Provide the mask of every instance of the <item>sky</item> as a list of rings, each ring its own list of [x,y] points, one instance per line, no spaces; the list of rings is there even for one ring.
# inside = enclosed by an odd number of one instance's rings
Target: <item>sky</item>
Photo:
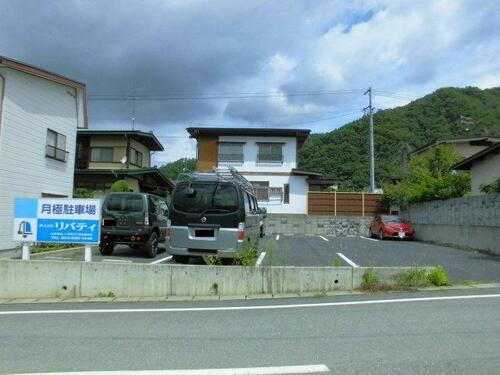
[[[328,132],[362,116],[368,102],[364,92],[369,87],[373,88],[373,105],[378,110],[404,105],[441,87],[477,86],[481,88],[500,86],[500,3],[496,0],[430,0],[422,1],[376,0],[109,0],[0,0],[0,54],[82,81],[87,85],[89,109],[89,129],[135,129],[154,132],[166,149],[154,155],[154,164],[161,165],[179,158],[195,156],[195,144],[184,129],[190,126],[307,128],[314,133]]]

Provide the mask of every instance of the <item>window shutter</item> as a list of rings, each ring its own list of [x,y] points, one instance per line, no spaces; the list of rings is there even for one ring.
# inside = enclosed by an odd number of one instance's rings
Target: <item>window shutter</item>
[[[284,184],[284,204],[289,204],[290,200],[290,193],[289,184]]]

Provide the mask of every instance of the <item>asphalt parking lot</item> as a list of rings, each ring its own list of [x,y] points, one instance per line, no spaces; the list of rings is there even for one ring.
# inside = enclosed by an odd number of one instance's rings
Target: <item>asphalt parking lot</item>
[[[332,266],[336,256],[342,266],[429,266],[442,265],[453,280],[460,281],[472,280],[490,282],[500,282],[500,256],[494,256],[416,241],[385,240],[381,241],[362,237],[343,237],[339,238],[318,236],[284,235],[271,235],[261,240],[260,248],[261,252],[258,263],[262,266],[274,265],[281,266]],[[97,248],[93,248],[93,262],[167,264],[172,262],[171,256],[161,247],[160,252],[154,259],[147,258],[143,252],[124,246],[117,246],[111,256],[101,256]],[[83,261],[84,257],[84,249],[75,249],[71,250],[61,250],[44,253],[32,254],[32,259]],[[202,259],[191,259],[189,264],[203,264]],[[20,253],[10,255],[19,259]]]

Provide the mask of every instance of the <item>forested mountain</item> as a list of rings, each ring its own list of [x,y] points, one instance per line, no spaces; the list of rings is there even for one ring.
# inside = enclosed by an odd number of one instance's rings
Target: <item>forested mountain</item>
[[[160,167],[159,169],[161,173],[173,181],[177,180],[183,172],[189,172],[195,170],[196,163],[196,159],[188,158],[182,158],[172,162],[168,163]]]
[[[375,154],[376,178],[377,186],[394,178],[400,177],[407,166],[410,152],[438,139],[480,136],[500,136],[500,87],[482,90],[474,87],[466,88],[442,88],[405,106],[379,111],[374,114]],[[312,135],[300,151],[299,162],[301,168],[323,172],[326,177],[338,180],[341,190],[365,190],[369,184],[369,162],[368,117],[363,117],[329,133]]]

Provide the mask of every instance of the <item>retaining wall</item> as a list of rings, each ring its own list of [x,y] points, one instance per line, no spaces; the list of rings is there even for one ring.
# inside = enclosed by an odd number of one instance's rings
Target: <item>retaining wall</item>
[[[403,217],[413,223],[417,239],[462,247],[484,250],[500,255],[500,193],[490,195],[482,195],[451,199],[442,201],[433,201],[412,205],[401,213]]]
[[[266,220],[266,230],[267,234],[290,234],[313,235],[325,235],[338,237],[353,236],[368,236],[369,226],[373,217],[365,216],[321,216],[269,214]]]
[[[242,298],[254,295],[265,295],[323,293],[339,290],[349,291],[360,287],[366,268],[336,267],[254,267],[175,265],[119,264],[54,261],[36,261],[0,260],[0,299],[17,298],[66,298],[111,296],[120,297],[127,297],[212,296],[238,296]],[[383,284],[394,284],[393,276],[411,267],[382,267],[376,269]]]

